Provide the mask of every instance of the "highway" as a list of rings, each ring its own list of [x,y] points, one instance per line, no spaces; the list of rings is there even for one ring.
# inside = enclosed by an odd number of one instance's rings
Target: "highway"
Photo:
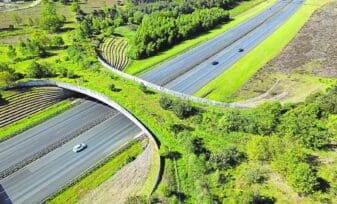
[[[5,178],[0,181],[0,189],[3,188],[3,192],[0,192],[0,198],[7,194],[12,203],[38,203],[44,200],[68,183],[72,181],[93,165],[127,142],[133,137],[141,133],[141,129],[120,113],[115,114],[115,115],[65,144]],[[73,146],[80,143],[87,143],[87,148],[77,154],[72,151]]]
[[[109,107],[93,101],[85,100],[85,101],[71,109],[49,120],[1,143],[0,144],[0,172],[1,178],[25,163],[32,159],[42,156],[49,148],[53,148],[53,145],[58,142],[76,136],[88,128],[92,127],[98,123],[103,121],[112,115],[119,113]]]
[[[150,82],[163,86],[172,90],[188,94],[193,94],[218,76],[258,45],[269,36],[295,13],[303,4],[302,0],[281,0],[276,3],[255,16],[240,24],[236,27],[222,34],[216,38],[208,41],[195,48],[188,51],[174,59],[167,62],[141,76],[141,78]],[[218,61],[218,65],[212,65],[212,61]],[[245,51],[239,52],[241,48]]]

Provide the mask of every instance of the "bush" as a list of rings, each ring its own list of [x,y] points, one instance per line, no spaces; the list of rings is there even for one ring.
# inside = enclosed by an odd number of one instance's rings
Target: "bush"
[[[261,161],[267,161],[271,160],[272,154],[271,155],[270,149],[269,138],[261,136],[255,136],[257,137],[253,137],[247,144],[247,150],[246,150],[248,157],[250,160]]]
[[[115,84],[110,84],[109,87],[110,90],[114,92],[116,92],[120,90],[117,88],[116,88]]]
[[[237,173],[236,181],[238,188],[242,189],[243,188],[249,187],[254,184],[260,184],[264,182],[267,178],[266,172],[260,166],[256,164],[252,165],[253,164],[247,165],[249,164],[242,164],[244,165],[240,165],[238,175]]]
[[[141,83],[139,87],[142,92],[147,93],[148,91],[147,87],[142,83]]]
[[[188,117],[194,114],[196,111],[190,104],[184,101],[178,100],[177,101],[173,103],[172,110],[178,118],[183,119]]]
[[[223,117],[220,120],[218,125],[219,129],[225,132],[234,132],[239,131],[242,129],[244,118],[242,118],[241,113],[239,110],[235,109],[232,109],[224,113]]]
[[[131,196],[133,197],[128,197],[125,202],[125,204],[146,204],[148,203],[146,198],[142,196]]]
[[[237,148],[233,146],[231,146],[223,151],[222,153],[211,154],[210,159],[211,162],[216,165],[216,168],[220,170],[228,169],[232,167],[234,167],[240,163],[245,157],[243,153],[237,150]]]
[[[163,110],[168,110],[172,107],[173,101],[172,99],[167,96],[161,96],[160,100],[159,101],[161,108],[165,109]]]
[[[294,169],[287,176],[287,180],[294,190],[295,191],[302,194],[310,194],[314,191],[314,187],[318,184],[317,181],[317,177],[315,173],[311,167],[307,164],[305,163],[301,163],[296,165]]]

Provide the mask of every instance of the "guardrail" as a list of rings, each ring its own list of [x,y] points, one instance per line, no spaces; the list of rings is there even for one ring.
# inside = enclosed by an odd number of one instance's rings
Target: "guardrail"
[[[7,87],[4,89],[8,89],[24,87],[31,87],[50,86],[54,86],[58,87],[83,94],[98,100],[99,101],[108,105],[117,110],[123,114],[139,127],[150,139],[154,144],[157,151],[159,151],[159,147],[158,143],[156,139],[153,135],[144,125],[144,124],[139,121],[136,116],[135,116],[129,112],[123,107],[109,98],[102,94],[83,87],[67,83],[60,82],[48,80],[35,80],[37,81],[33,81],[21,82]],[[162,165],[161,161],[159,156],[157,157],[154,158],[159,160],[159,168],[157,174],[157,179],[153,187],[153,191],[157,186],[159,184]]]
[[[161,93],[172,95],[176,97],[178,97],[184,100],[189,100],[194,102],[206,104],[210,105],[214,105],[226,107],[241,108],[248,108],[250,107],[241,104],[233,103],[227,103],[211,100],[190,95],[171,90],[161,86],[152,83],[135,76],[133,76],[124,72],[120,71],[109,64],[100,56],[99,52],[96,52],[98,57],[98,61],[106,68],[110,70],[112,72],[120,76],[133,81],[139,84],[143,84],[147,87],[155,90],[160,92]]]

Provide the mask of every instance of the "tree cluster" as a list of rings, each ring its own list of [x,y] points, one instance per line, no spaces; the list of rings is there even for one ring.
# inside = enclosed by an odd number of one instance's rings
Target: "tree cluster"
[[[155,12],[150,15],[145,16],[141,24],[138,28],[134,39],[131,43],[131,48],[128,54],[131,58],[136,59],[144,58],[152,55],[162,50],[166,49],[183,40],[190,38],[194,35],[199,34],[212,28],[222,22],[229,20],[229,15],[225,10],[217,8],[213,8],[209,9],[204,9],[196,10],[190,14],[185,14],[177,16],[172,12]]]
[[[294,139],[306,147],[314,149],[316,148],[320,148],[329,143],[332,136],[321,120],[323,116],[322,109],[316,104],[305,104],[287,109],[287,107],[283,107],[278,103],[267,103],[254,109],[245,111],[231,110],[225,113],[219,121],[218,128],[225,132],[243,132],[262,135],[269,135],[276,134],[285,137],[289,137]]]

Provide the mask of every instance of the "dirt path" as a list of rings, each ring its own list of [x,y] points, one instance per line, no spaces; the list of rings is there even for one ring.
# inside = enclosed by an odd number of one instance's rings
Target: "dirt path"
[[[124,203],[127,198],[134,195],[138,195],[139,192],[141,192],[145,183],[152,164],[153,159],[156,152],[152,145],[148,145],[142,154],[134,161],[128,164],[120,170],[112,177],[90,193],[88,194],[79,201],[79,203],[87,204],[92,203],[98,204],[102,203]]]
[[[272,96],[268,95],[262,99],[267,99],[282,95],[281,101],[293,100],[295,102],[303,100],[308,95],[312,93],[323,89],[334,81],[337,77],[337,2],[333,2],[318,10],[314,14],[288,46],[283,50],[279,56],[272,60],[255,74],[244,86],[232,96],[238,100],[247,99],[263,95],[273,87]],[[278,81],[277,87],[272,86]],[[288,95],[284,96],[285,92]]]

